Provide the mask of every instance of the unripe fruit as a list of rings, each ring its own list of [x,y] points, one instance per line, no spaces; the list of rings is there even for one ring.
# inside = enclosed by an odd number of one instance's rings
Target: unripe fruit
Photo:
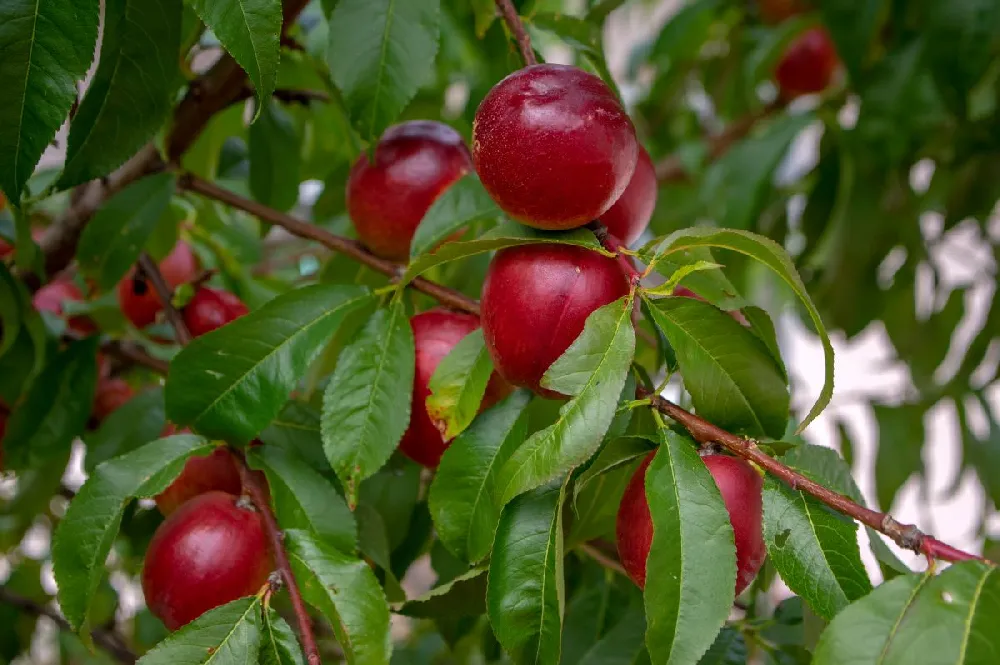
[[[102,421],[127,402],[134,396],[134,392],[127,382],[119,378],[98,378],[92,414],[98,421]]]
[[[776,24],[795,16],[803,13],[809,9],[807,4],[804,0],[758,0],[758,5],[761,16],[766,23]]]
[[[183,316],[186,326],[194,338],[221,327],[234,320],[248,313],[248,308],[236,295],[226,291],[205,287],[200,287],[183,310]]]
[[[482,322],[486,345],[498,372],[508,383],[528,388],[543,396],[557,399],[563,395],[540,387],[540,382],[548,367],[567,349],[583,330],[587,317],[595,310],[628,294],[629,284],[618,260],[578,246],[555,244],[532,244],[507,248],[497,252],[488,269],[483,287],[481,301]]]
[[[57,279],[42,287],[34,294],[32,302],[36,310],[50,312],[59,316],[63,316],[63,303],[67,301],[75,301],[82,302],[84,298],[82,292],[73,282],[66,279]],[[79,335],[84,336],[94,333],[96,328],[93,322],[86,316],[73,316],[68,319],[67,325],[69,330]]]
[[[361,155],[351,170],[346,189],[348,213],[361,242],[374,253],[384,258],[402,262],[409,258],[410,244],[415,231],[424,215],[438,196],[458,179],[472,170],[471,156],[460,134],[449,126],[433,121],[410,121],[391,127],[384,133],[376,147],[373,163],[369,161],[367,155]]]
[[[426,401],[430,394],[429,382],[441,360],[466,336],[479,327],[479,320],[473,315],[448,311],[443,309],[434,309],[414,316],[410,321],[414,336],[415,350],[415,370],[410,423],[400,443],[400,450],[414,461],[426,467],[435,468],[450,443],[443,440],[442,433],[427,412]],[[509,393],[511,389],[495,372],[488,382],[481,409],[490,407]]]
[[[737,569],[735,593],[740,594],[753,580],[763,563],[766,553],[762,530],[762,477],[750,464],[740,459],[723,455],[709,455],[701,458],[708,468],[720,491],[733,528],[736,552]],[[653,535],[653,528],[645,490],[646,471],[656,453],[654,452],[643,461],[626,488],[618,511],[616,529],[619,557],[628,574],[640,588],[644,588],[647,575],[647,560]]]
[[[146,602],[151,612],[163,621],[168,629],[175,630],[209,610],[239,598],[257,593],[266,581],[273,567],[261,519],[255,511],[237,504],[237,497],[220,492],[211,492],[200,496],[184,504],[158,527],[146,552],[142,583]]]
[[[600,220],[611,234],[622,241],[625,246],[632,246],[647,228],[655,208],[658,191],[658,185],[654,166],[646,150],[640,146],[639,155],[633,175],[626,189],[610,209],[601,216]]]
[[[135,327],[141,329],[155,322],[157,315],[164,308],[152,285],[146,280],[136,280],[134,268],[118,283],[118,301],[123,314]],[[159,264],[160,271],[167,283],[174,288],[195,278],[198,272],[198,262],[190,246],[183,241],[179,241],[168,256]]]
[[[162,514],[169,516],[183,504],[195,497],[214,491],[235,495],[239,495],[242,490],[240,475],[232,454],[225,447],[218,447],[210,455],[192,457],[187,460],[181,473],[163,492],[155,497],[156,504]]]
[[[791,43],[776,67],[775,78],[783,99],[791,99],[803,95],[821,92],[827,88],[831,82],[838,66],[839,60],[833,43],[825,29],[818,27],[807,31]]]
[[[610,208],[626,189],[635,168],[638,151],[633,125],[615,95],[599,77],[570,66],[543,64],[523,68],[503,79],[485,96],[476,113],[473,131],[473,159],[476,170],[485,188],[504,211],[522,223],[541,229],[560,230],[578,227],[598,218]]]

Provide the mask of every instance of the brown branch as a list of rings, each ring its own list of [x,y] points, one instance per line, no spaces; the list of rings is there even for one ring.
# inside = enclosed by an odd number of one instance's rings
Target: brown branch
[[[272,98],[279,101],[287,103],[295,103],[306,105],[313,101],[326,102],[332,101],[330,96],[327,92],[305,89],[275,89],[272,94]],[[255,94],[253,89],[250,85],[246,85],[239,97],[232,102],[234,103],[253,98]]]
[[[168,371],[169,365],[167,361],[156,358],[150,355],[137,345],[123,341],[112,340],[101,344],[101,350],[112,356],[116,357],[128,362],[145,367],[155,372],[166,375]]]
[[[238,466],[243,488],[261,516],[275,564],[287,589],[299,629],[301,643],[309,665],[320,665],[321,661],[318,648],[313,631],[312,623],[303,600],[283,544],[284,536],[271,509],[268,494],[255,473],[250,469],[242,452],[236,449],[231,449],[239,462]]]
[[[163,276],[156,263],[146,251],[139,254],[138,269],[135,279],[146,279],[152,286],[156,294],[162,303],[167,320],[175,332],[178,344],[185,346],[193,340],[181,313],[172,304],[173,289]]]
[[[496,5],[510,31],[514,37],[525,65],[533,65],[538,64],[532,45],[531,40],[521,19],[513,5],[512,0],[495,0]]]
[[[56,611],[12,591],[5,586],[0,586],[0,601],[36,616],[43,616],[48,618],[58,625],[60,629],[70,632],[74,632],[68,621]],[[137,661],[137,656],[125,646],[121,638],[111,631],[100,629],[94,629],[91,634],[95,643],[113,656],[117,660],[122,663],[131,665]]]

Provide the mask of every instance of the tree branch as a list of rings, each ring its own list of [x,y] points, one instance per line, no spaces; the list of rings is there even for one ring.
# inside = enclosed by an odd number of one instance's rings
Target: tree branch
[[[162,275],[156,262],[151,258],[147,252],[141,252],[138,261],[138,270],[136,274],[136,279],[146,279],[152,286],[163,306],[168,321],[174,330],[179,344],[184,347],[193,340],[181,313],[172,304],[173,290],[171,286]]]
[[[886,535],[903,548],[947,561],[975,559],[987,561],[982,557],[953,548],[923,533],[913,525],[901,524],[888,514],[871,510],[815,482],[759,450],[756,443],[721,429],[669,401],[642,388],[637,388],[637,397],[649,399],[652,406],[688,430],[696,441],[718,443],[737,456],[755,463],[793,488],[804,491],[831,508]],[[190,190],[228,204],[284,228],[294,235],[314,240],[390,277],[400,274],[402,267],[373,255],[359,243],[330,233],[320,228],[232,193],[194,176],[186,175],[180,179],[180,184]],[[425,279],[417,279],[410,285],[451,308],[479,315],[479,303],[461,293]]]
[[[261,516],[275,564],[287,589],[299,629],[301,643],[309,665],[320,665],[321,661],[310,618],[283,545],[284,536],[271,509],[267,493],[252,470],[248,466],[242,451],[231,447],[232,452],[239,462],[238,467],[243,487]]]
[[[146,367],[151,370],[166,376],[169,366],[168,362],[154,357],[148,354],[136,344],[122,341],[112,340],[101,344],[101,350],[113,356],[132,363]]]
[[[60,629],[70,632],[74,632],[68,622],[56,611],[10,590],[5,586],[0,586],[0,601],[34,615],[47,617],[58,625]],[[123,644],[119,636],[110,631],[99,629],[94,629],[91,634],[95,643],[110,654],[121,663],[131,665],[137,661],[137,656]]]
[[[495,0],[496,5],[507,26],[514,37],[525,65],[533,65],[538,64],[532,45],[531,40],[521,19],[513,5],[512,0]]]

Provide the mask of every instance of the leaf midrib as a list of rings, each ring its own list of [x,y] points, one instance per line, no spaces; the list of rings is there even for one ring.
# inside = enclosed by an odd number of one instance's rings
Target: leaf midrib
[[[27,62],[27,66],[25,72],[23,93],[21,97],[21,104],[17,128],[17,140],[14,151],[13,171],[14,181],[16,182],[18,178],[18,164],[20,156],[22,139],[24,135],[23,126],[28,94],[28,83],[31,76],[31,72],[33,60],[33,52],[36,40],[37,27],[40,10],[40,6],[41,0],[36,0],[34,11],[32,15],[33,19],[29,47]],[[20,192],[11,192],[12,197],[16,194],[20,197]]]
[[[386,21],[382,38],[377,72],[375,92],[372,98],[372,104],[371,117],[369,127],[369,137],[374,135],[378,113],[378,108],[385,71],[388,48],[389,36],[394,18],[395,0],[389,0],[386,11]]]

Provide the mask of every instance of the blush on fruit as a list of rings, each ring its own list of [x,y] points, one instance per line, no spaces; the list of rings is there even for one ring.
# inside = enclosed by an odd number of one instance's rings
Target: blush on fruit
[[[235,496],[221,492],[209,492],[187,502],[167,518],[157,529],[146,553],[142,579],[143,592],[150,611],[162,621],[169,630],[176,630],[209,610],[242,597],[257,593],[267,580],[273,566],[260,516],[249,507],[243,507]]]
[[[401,262],[408,258],[412,238],[421,220],[434,201],[458,179],[472,170],[471,155],[461,136],[449,126],[433,121],[410,121],[391,127],[384,133],[375,149],[374,160],[370,162],[366,154],[361,155],[351,170],[346,189],[348,213],[361,242],[374,253],[384,258]]]
[[[735,592],[738,596],[753,580],[767,555],[762,530],[762,477],[748,462],[721,454],[702,457],[720,491],[733,528],[736,551],[737,567]],[[644,588],[647,577],[647,560],[653,536],[653,528],[645,490],[646,472],[656,452],[645,459],[631,479],[624,493],[617,516],[616,533],[620,560],[631,578],[640,588]]]
[[[220,446],[208,455],[191,457],[186,462],[181,474],[160,494],[155,497],[156,504],[161,513],[168,516],[183,504],[197,496],[213,491],[219,491],[238,496],[243,491],[236,460],[226,448]]]
[[[610,208],[626,189],[635,169],[638,151],[633,125],[613,92],[599,77],[570,66],[543,64],[523,68],[503,79],[487,94],[476,112],[473,133],[473,159],[476,170],[485,188],[504,211],[522,223],[541,229],[558,230],[576,228],[598,218]]]
[[[32,301],[36,310],[50,312],[59,316],[63,316],[63,302],[72,301],[82,302],[84,298],[80,289],[70,279],[57,279],[42,287],[34,295]],[[79,335],[84,336],[94,333],[97,329],[93,322],[86,316],[73,316],[68,319],[67,324],[69,330]]]
[[[555,244],[530,244],[498,250],[488,269],[481,296],[482,325],[487,348],[499,374],[510,384],[528,388],[545,397],[560,398],[565,396],[539,386],[546,369],[567,349],[583,330],[587,317],[595,310],[628,294],[629,282],[617,260],[578,246]]]
[[[829,86],[838,67],[839,61],[833,42],[825,29],[818,27],[807,31],[791,43],[776,67],[775,78],[782,97],[789,100],[799,96],[821,92]]]
[[[144,280],[136,280],[134,267],[118,284],[118,301],[123,314],[135,327],[141,329],[154,323],[158,314],[163,309],[163,305],[151,284]],[[160,272],[169,285],[174,288],[195,278],[199,269],[197,260],[190,246],[183,241],[179,241],[168,256],[159,263]]]
[[[134,396],[134,392],[127,382],[119,378],[98,378],[92,414],[98,421],[102,421],[127,402]]]
[[[442,455],[450,443],[444,440],[441,432],[427,412],[426,401],[430,394],[429,383],[439,363],[464,337],[479,327],[479,320],[473,315],[448,311],[443,309],[433,309],[414,316],[410,321],[414,336],[415,348],[415,370],[410,423],[400,443],[400,450],[414,461],[428,468],[436,468]],[[488,383],[480,409],[488,408],[510,393],[512,388],[494,372]]]
[[[648,226],[656,205],[658,190],[658,185],[654,166],[646,150],[640,146],[639,155],[633,175],[626,189],[610,209],[601,216],[600,220],[605,226],[610,234],[621,240],[625,246],[631,246],[636,242]]]
[[[205,287],[199,287],[190,301],[183,310],[183,316],[186,326],[193,337],[197,337],[221,327],[234,320],[248,313],[248,308],[235,294],[222,290]]]

